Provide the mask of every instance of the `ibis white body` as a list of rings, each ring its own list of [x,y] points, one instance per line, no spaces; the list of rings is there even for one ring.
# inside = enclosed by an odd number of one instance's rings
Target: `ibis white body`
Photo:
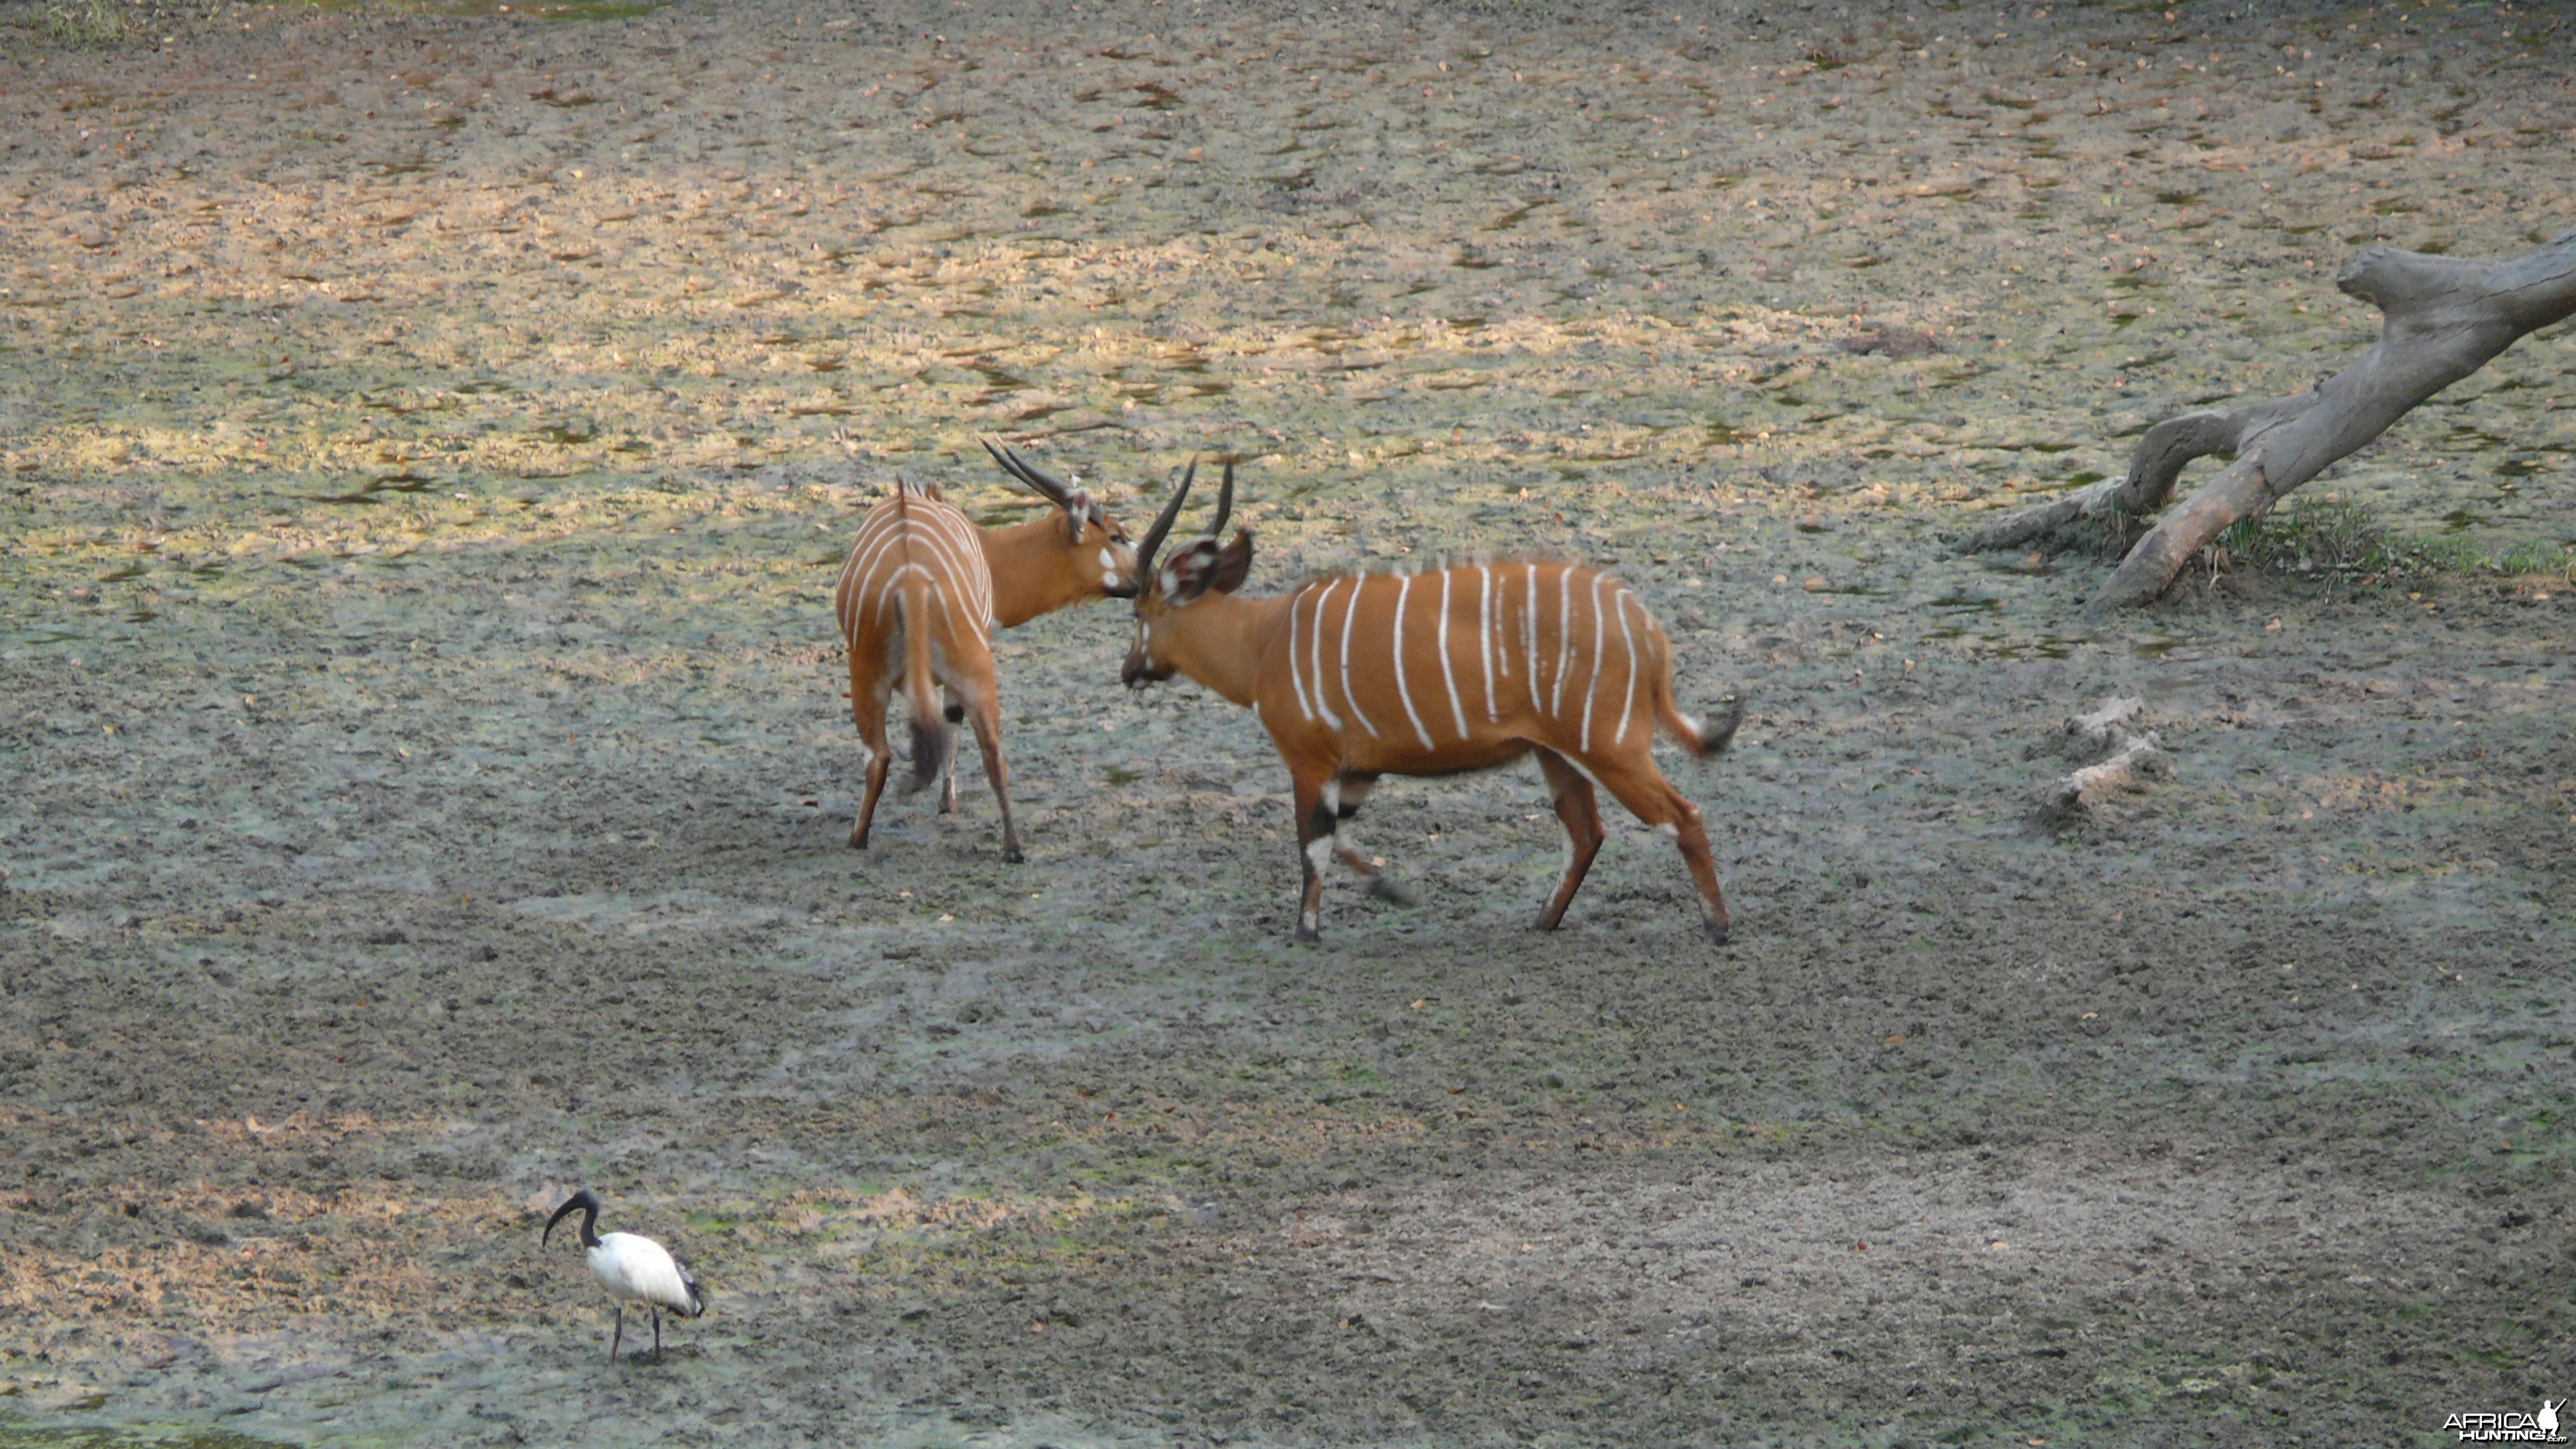
[[[634,1301],[694,1317],[702,1306],[689,1279],[668,1251],[652,1239],[622,1232],[602,1234],[597,1245],[586,1248],[587,1261],[596,1280],[615,1298]]]
[[[661,1244],[642,1236],[618,1232],[599,1236],[594,1229],[601,1204],[595,1194],[584,1188],[562,1205],[548,1222],[542,1241],[548,1241],[555,1226],[576,1212],[581,1214],[580,1237],[592,1275],[611,1296],[616,1312],[610,1354],[613,1363],[622,1340],[623,1305],[631,1300],[649,1307],[654,1325],[655,1360],[661,1359],[660,1312],[666,1309],[692,1319],[705,1313],[705,1297],[685,1270]]]

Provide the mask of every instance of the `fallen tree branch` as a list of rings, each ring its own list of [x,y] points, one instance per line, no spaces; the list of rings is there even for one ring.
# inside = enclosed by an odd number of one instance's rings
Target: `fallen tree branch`
[[[2158,422],[2135,447],[2126,475],[1978,529],[1963,542],[1968,552],[2011,547],[2042,540],[2065,547],[2085,519],[2141,519],[2167,501],[2188,462],[2214,453],[2233,452],[2235,461],[2141,537],[2088,608],[2092,613],[2143,604],[2160,595],[2190,558],[2238,520],[2259,514],[2333,463],[2362,447],[2423,401],[2474,372],[2525,334],[2576,314],[2576,229],[2531,252],[2503,260],[2458,259],[2380,247],[2365,249],[2336,278],[2339,289],[2380,309],[2385,319],[2381,337],[2359,361],[2308,391],[2236,409],[2194,412]]]
[[[2169,774],[2170,765],[2153,733],[2128,728],[2143,712],[2142,699],[2114,698],[2090,714],[2070,718],[2064,724],[2064,741],[2073,753],[2106,756],[2045,785],[2039,795],[2040,808],[2050,817],[2065,820],[2081,814],[2100,798],[2117,791],[2141,788],[2146,780]]]

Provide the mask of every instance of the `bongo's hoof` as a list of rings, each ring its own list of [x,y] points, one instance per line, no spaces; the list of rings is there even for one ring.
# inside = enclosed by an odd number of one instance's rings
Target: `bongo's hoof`
[[[1411,907],[1417,903],[1417,895],[1388,875],[1382,872],[1369,877],[1366,889],[1370,895],[1378,899],[1400,907]]]

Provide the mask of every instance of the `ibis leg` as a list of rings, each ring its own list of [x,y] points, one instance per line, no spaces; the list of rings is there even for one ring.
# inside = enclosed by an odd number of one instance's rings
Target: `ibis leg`
[[[615,1327],[613,1333],[610,1357],[613,1363],[617,1357],[622,1341],[622,1303],[615,1305]]]
[[[652,1314],[654,1329],[654,1356],[656,1364],[662,1361],[662,1346],[658,1304],[653,1307]]]

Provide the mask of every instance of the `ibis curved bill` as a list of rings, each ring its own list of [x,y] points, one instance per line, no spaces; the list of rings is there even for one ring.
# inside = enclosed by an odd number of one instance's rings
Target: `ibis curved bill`
[[[617,1313],[609,1358],[615,1360],[622,1342],[623,1306],[630,1300],[649,1306],[653,1317],[655,1362],[662,1358],[660,1314],[664,1309],[692,1319],[705,1313],[706,1299],[695,1281],[661,1244],[639,1235],[620,1232],[597,1234],[596,1223],[602,1204],[593,1192],[583,1188],[556,1210],[547,1224],[540,1244],[550,1244],[551,1231],[567,1217],[579,1211],[582,1216],[579,1235],[591,1273],[612,1298]]]

